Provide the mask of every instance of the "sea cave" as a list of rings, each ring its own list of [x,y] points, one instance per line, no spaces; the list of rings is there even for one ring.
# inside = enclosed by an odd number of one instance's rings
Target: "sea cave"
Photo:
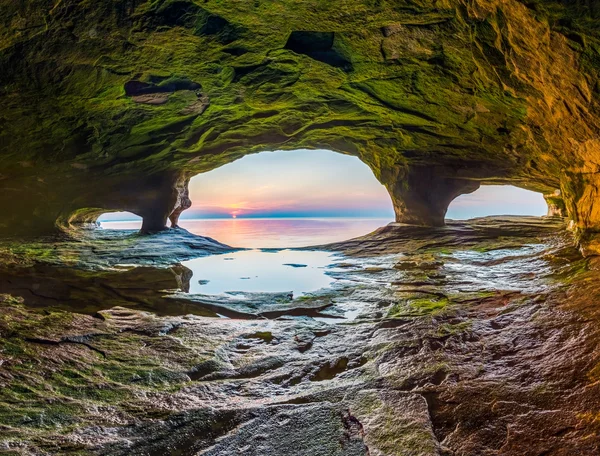
[[[600,453],[600,3],[593,0],[97,0],[0,0],[0,455],[188,456],[592,456]]]

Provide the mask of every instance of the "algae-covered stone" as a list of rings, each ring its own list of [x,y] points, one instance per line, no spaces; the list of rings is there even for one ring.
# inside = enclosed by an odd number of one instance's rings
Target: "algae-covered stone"
[[[448,203],[458,195],[473,191],[482,183],[509,183],[549,194],[560,188],[566,211],[580,230],[600,231],[600,213],[592,202],[598,198],[598,137],[599,57],[598,9],[593,2],[495,0],[399,1],[279,1],[157,0],[98,2],[37,0],[26,2],[3,2],[0,6],[0,156],[0,233],[9,234],[48,232],[58,226],[94,221],[102,211],[127,210],[144,217],[144,231],[161,231],[169,218],[175,226],[180,212],[190,206],[186,188],[189,176],[210,170],[248,154],[273,149],[325,148],[360,157],[389,190],[399,222],[421,225],[442,225]]]

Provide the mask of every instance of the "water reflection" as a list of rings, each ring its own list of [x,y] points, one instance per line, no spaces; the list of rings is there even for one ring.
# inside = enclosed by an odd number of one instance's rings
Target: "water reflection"
[[[180,220],[180,226],[195,234],[212,238],[231,246],[251,248],[280,248],[303,247],[313,245],[320,245],[332,242],[345,240],[367,234],[391,221],[386,219],[335,218],[261,219],[241,219],[186,220]],[[122,222],[102,222],[101,227],[108,229],[140,229],[141,222]]]
[[[294,298],[306,293],[330,286],[334,279],[326,274],[326,267],[332,263],[334,255],[330,252],[318,251],[303,251],[283,250],[277,251],[246,250],[237,252],[192,259],[181,264],[194,272],[190,282],[189,293],[195,294],[216,295],[235,292],[262,293],[290,293]]]

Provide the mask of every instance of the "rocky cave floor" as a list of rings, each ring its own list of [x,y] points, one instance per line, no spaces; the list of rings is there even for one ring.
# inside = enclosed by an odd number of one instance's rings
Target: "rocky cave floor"
[[[328,274],[336,279],[332,288],[294,299],[282,294],[257,294],[236,299],[185,296],[191,275],[179,262],[200,255],[229,251],[227,246],[177,230],[149,237],[93,232],[27,242],[5,241],[0,244],[0,454],[39,455],[272,455],[276,456],[389,455],[520,455],[597,455],[600,445],[600,259],[582,259],[559,218],[490,218],[451,223],[445,228],[423,230],[394,224],[358,239],[322,247],[340,253]]]

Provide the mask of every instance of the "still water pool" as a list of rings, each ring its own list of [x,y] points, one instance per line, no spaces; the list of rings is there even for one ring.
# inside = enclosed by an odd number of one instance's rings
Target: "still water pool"
[[[193,271],[193,276],[190,282],[190,293],[214,295],[237,292],[291,292],[294,297],[331,286],[334,279],[327,274],[328,266],[335,262],[333,253],[321,251],[273,250],[245,250],[237,252],[198,258],[181,263]]]

